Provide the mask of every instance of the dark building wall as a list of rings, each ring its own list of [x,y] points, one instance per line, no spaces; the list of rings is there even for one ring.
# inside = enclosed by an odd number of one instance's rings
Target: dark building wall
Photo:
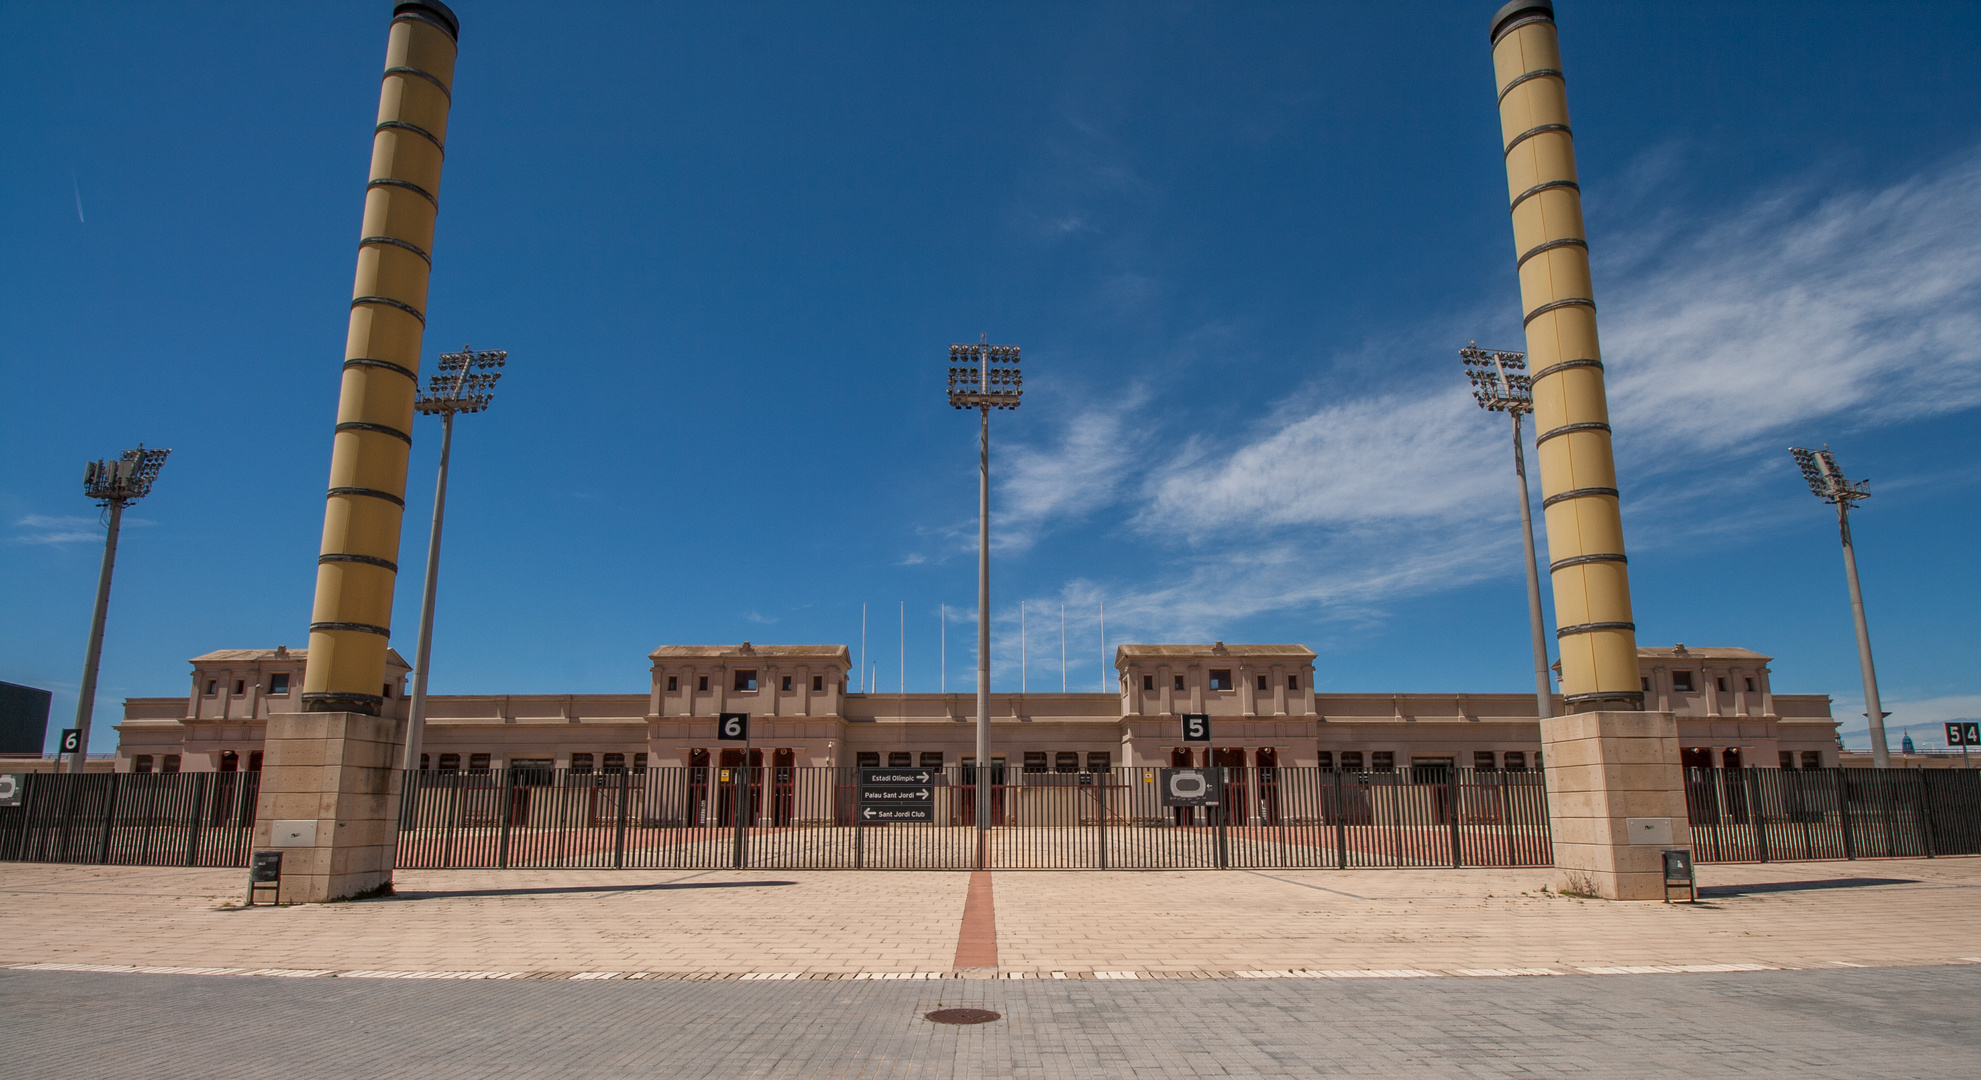
[[[52,695],[50,691],[0,681],[0,754],[39,754],[43,751]]]

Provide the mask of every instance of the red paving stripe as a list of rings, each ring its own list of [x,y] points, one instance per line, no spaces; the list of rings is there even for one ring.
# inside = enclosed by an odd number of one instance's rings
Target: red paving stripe
[[[953,965],[957,969],[995,969],[998,965],[992,875],[989,871],[977,870],[971,874]]]

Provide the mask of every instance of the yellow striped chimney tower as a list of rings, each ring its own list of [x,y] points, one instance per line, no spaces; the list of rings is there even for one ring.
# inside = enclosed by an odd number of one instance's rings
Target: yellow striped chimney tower
[[[1536,425],[1536,439],[1561,666],[1561,691],[1569,712],[1642,709],[1643,705],[1595,305],[1553,4],[1547,0],[1517,0],[1502,7],[1491,21],[1491,38]]]
[[[302,697],[305,711],[380,714],[430,268],[458,35],[458,20],[439,0],[408,0],[393,9],[361,229]]]

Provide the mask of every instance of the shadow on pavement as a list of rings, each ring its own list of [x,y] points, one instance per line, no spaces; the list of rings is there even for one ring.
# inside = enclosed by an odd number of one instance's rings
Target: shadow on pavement
[[[1702,886],[1697,890],[1700,897],[1727,897],[1754,894],[1921,883],[1918,879],[1879,878],[1865,877],[1715,886]]]
[[[416,900],[445,898],[568,894],[766,887],[796,885],[794,881],[771,880],[767,881],[656,883],[651,884],[516,888],[504,889],[398,891],[391,898],[401,900]]]

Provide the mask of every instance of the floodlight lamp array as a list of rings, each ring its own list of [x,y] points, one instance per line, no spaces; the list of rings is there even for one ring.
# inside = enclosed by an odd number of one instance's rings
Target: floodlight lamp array
[[[464,347],[464,351],[440,355],[438,359],[438,372],[430,377],[428,390],[415,400],[415,410],[427,414],[472,413],[484,411],[492,401],[492,392],[501,375],[500,369],[505,366],[507,353],[502,350],[474,350]]]
[[[1480,349],[1475,343],[1470,343],[1459,352],[1473,387],[1473,394],[1480,407],[1487,410],[1521,414],[1533,412],[1533,403],[1530,378],[1526,373],[1525,354],[1517,351]]]
[[[1016,409],[1022,396],[1021,350],[1019,346],[993,346],[986,344],[951,345],[948,378],[949,403],[955,408]]]
[[[171,449],[147,449],[141,443],[136,449],[125,451],[119,458],[86,463],[85,478],[85,495],[105,506],[113,502],[130,503],[145,497],[170,453]]]
[[[1790,450],[1813,494],[1827,503],[1846,506],[1869,496],[1868,481],[1851,482],[1844,476],[1833,455],[1827,448],[1818,451],[1791,446]]]

